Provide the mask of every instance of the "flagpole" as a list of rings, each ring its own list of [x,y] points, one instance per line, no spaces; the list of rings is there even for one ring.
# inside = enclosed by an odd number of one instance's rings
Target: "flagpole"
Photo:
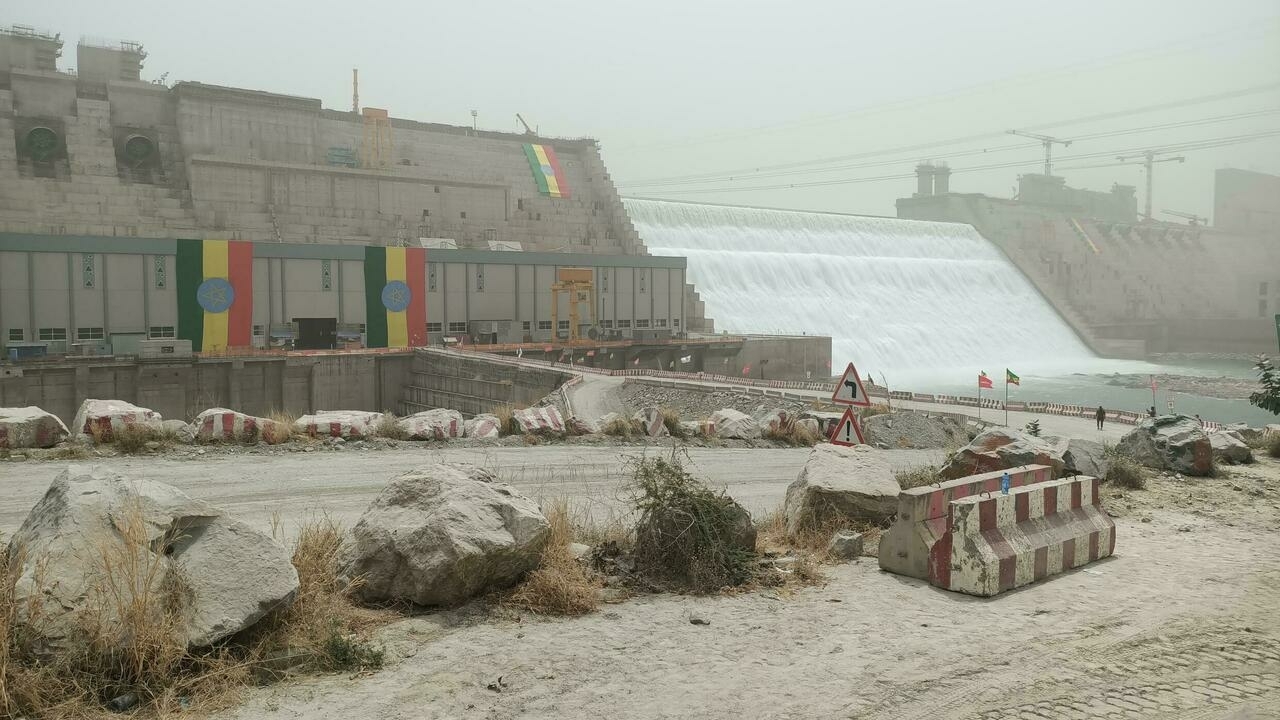
[[[1008,419],[1008,404],[1009,384],[1008,370],[1006,370],[1006,387],[1005,410],[1005,425],[1007,428],[1009,424]]]
[[[982,387],[981,374],[978,380],[978,398],[979,402],[978,407],[978,420],[981,421],[982,397]]]

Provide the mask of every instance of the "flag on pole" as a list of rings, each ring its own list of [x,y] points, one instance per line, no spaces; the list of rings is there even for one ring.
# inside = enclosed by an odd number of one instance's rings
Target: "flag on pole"
[[[1151,389],[1154,394],[1157,390],[1157,384],[1153,374],[1150,377]]]
[[[1015,374],[1010,370],[1006,368],[1006,384],[1020,385],[1020,380],[1019,376]]]
[[[983,370],[978,377],[978,387],[981,389],[991,389],[993,385],[992,381]]]
[[[751,371],[751,366],[752,365],[748,364],[743,367],[742,372],[742,376],[748,376]]]

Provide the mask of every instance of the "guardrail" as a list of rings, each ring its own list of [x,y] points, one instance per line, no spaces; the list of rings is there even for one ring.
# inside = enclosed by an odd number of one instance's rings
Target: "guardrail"
[[[560,363],[538,359],[510,357],[468,349],[445,349],[431,348],[435,351],[482,355],[492,360],[514,364],[536,364],[579,373],[588,373],[613,377],[628,377],[685,380],[761,389],[787,389],[826,393],[835,393],[835,382],[760,380],[708,373],[694,373],[648,369],[610,369]],[[869,385],[866,392],[873,399],[897,400],[998,410],[1005,410],[1005,403],[997,399],[888,390],[879,386]],[[1078,405],[1028,401],[1008,402],[1008,409],[1014,411],[1091,419],[1095,417],[1096,408]],[[1106,413],[1106,421],[1135,426],[1148,416],[1142,413],[1111,410]],[[1214,432],[1223,429],[1223,424],[1212,421],[1201,421],[1205,431]]]

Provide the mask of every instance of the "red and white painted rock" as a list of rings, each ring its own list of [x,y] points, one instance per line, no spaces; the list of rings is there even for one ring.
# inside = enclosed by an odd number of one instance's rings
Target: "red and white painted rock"
[[[534,433],[542,431],[565,432],[565,426],[563,418],[558,408],[551,406],[522,409],[513,411],[513,417],[518,429],[523,433]]]
[[[52,447],[67,438],[69,433],[65,425],[58,417],[35,406],[19,408],[0,408],[0,449],[33,448],[45,448]]]
[[[311,437],[334,437],[346,439],[363,439],[373,435],[383,417],[382,413],[362,411],[324,411],[300,417],[295,421],[295,430]]]
[[[647,436],[656,438],[669,436],[669,431],[665,424],[662,414],[659,408],[653,406],[644,408],[633,415],[634,420],[640,422],[644,431]]]
[[[496,416],[489,414],[480,414],[464,422],[464,434],[466,438],[489,439],[497,439],[500,435],[500,421]]]
[[[205,442],[242,442],[255,443],[260,440],[269,444],[284,442],[289,436],[285,425],[274,420],[252,416],[225,408],[211,408],[200,413],[191,424],[188,431],[195,439]]]
[[[101,443],[112,442],[118,432],[131,425],[144,425],[158,430],[163,419],[160,414],[148,408],[141,407],[119,400],[86,399],[81,405],[73,422],[71,430],[74,434],[88,436]]]
[[[444,440],[463,437],[464,433],[464,422],[460,412],[447,409],[434,409],[425,411],[400,419],[396,424],[413,440]]]

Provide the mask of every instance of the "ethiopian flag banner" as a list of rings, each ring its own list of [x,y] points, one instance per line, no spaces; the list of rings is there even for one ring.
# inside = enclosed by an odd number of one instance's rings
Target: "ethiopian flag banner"
[[[366,305],[366,347],[413,347],[426,345],[426,296],[425,287],[426,251],[422,248],[384,247],[366,247],[364,264]]]
[[[566,180],[553,148],[549,145],[533,144],[524,144],[524,150],[530,164],[539,192],[544,195],[557,198],[569,198],[570,194]]]
[[[1015,374],[1010,370],[1006,368],[1006,384],[1020,385],[1020,380],[1019,376]]]
[[[218,240],[178,239],[176,254],[176,287],[178,299],[178,320],[177,337],[191,341],[192,351],[203,352],[251,346],[253,295],[253,246],[251,242]]]

